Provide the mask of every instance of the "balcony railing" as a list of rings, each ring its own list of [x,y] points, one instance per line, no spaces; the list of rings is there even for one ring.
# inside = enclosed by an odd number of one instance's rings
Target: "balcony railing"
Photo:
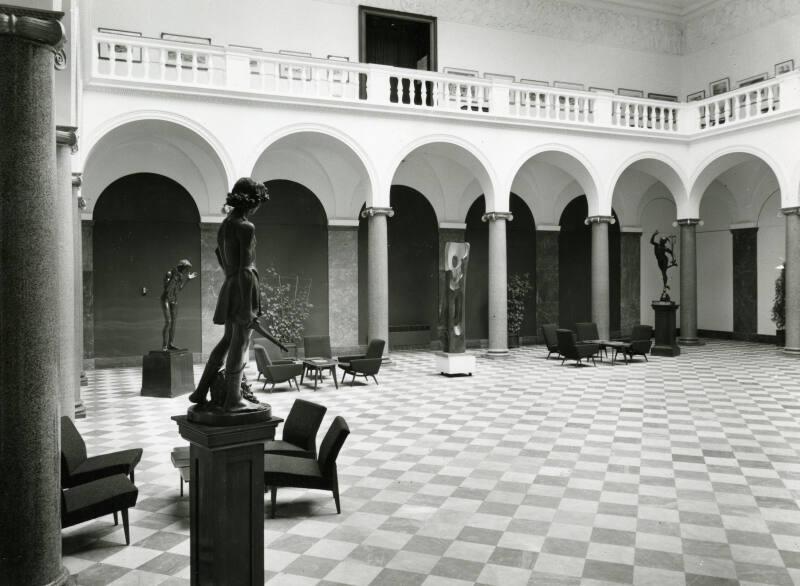
[[[669,102],[522,84],[368,64],[300,57],[229,47],[190,44],[95,32],[92,45],[91,81],[107,81],[146,86],[169,86],[187,91],[203,90],[363,104],[416,111],[445,112],[468,117],[489,117],[508,121],[523,120],[669,135],[689,135],[711,132],[792,111],[800,111],[800,70],[750,86],[700,101],[685,103]]]

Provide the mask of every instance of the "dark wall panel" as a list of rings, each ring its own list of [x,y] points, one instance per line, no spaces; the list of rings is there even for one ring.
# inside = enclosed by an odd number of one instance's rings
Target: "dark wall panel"
[[[327,218],[323,207],[314,193],[301,184],[286,180],[267,181],[270,199],[262,205],[253,217],[253,221],[256,226],[257,250],[257,265],[262,271],[271,266],[283,277],[299,277],[302,284],[310,281],[309,301],[314,305],[305,327],[305,335],[329,335],[328,264],[328,249]]]
[[[111,184],[100,196],[94,211],[93,244],[94,326],[94,355],[101,358],[139,355],[161,347],[163,319],[159,298],[162,293],[164,273],[174,267],[181,258],[188,258],[199,271],[200,257],[199,213],[190,194],[177,183],[161,175],[142,173],[124,177]],[[199,277],[185,286],[178,299],[179,314],[175,343],[194,352],[201,352],[201,285]],[[144,286],[150,291],[145,297],[140,293]]]

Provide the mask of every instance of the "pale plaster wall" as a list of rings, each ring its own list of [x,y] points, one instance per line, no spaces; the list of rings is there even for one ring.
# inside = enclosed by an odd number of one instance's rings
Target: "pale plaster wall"
[[[783,263],[785,259],[785,219],[779,208],[780,199],[779,193],[775,192],[765,202],[758,218],[757,249],[758,276],[757,299],[757,334],[775,335],[775,325],[771,318],[771,313],[774,295],[774,282],[778,275],[777,266]]]
[[[732,197],[720,183],[714,182],[707,191],[700,206],[700,215],[704,225],[697,227],[696,243],[697,255],[698,328],[703,329],[730,332],[733,328],[733,270],[731,222],[732,218],[731,209]]]

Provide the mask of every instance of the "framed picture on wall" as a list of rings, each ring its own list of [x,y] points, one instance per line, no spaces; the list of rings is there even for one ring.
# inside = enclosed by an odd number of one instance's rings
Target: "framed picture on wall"
[[[111,60],[113,52],[113,61],[128,61],[128,45],[115,44],[102,41],[98,43],[98,58],[102,60]],[[137,37],[142,38],[141,32],[99,27],[97,32],[118,35]],[[131,52],[132,54],[132,62],[137,63],[141,63],[142,59],[142,47],[133,47]]]
[[[765,72],[760,74],[748,77],[738,81],[736,86],[739,88],[748,86],[759,83],[768,79],[768,74],[769,73]]]
[[[554,81],[552,86],[556,88],[565,89],[579,91],[585,91],[585,86],[581,83],[567,82],[561,81]]]
[[[687,95],[686,100],[687,102],[698,101],[705,99],[706,95],[705,90],[700,90],[693,93]]]
[[[484,79],[492,80],[505,81],[511,83],[515,82],[515,75],[492,73],[487,72],[483,74]]]
[[[519,80],[521,84],[540,86],[545,86],[549,87],[550,83],[547,81],[538,80],[532,79],[523,78]]]
[[[714,96],[722,94],[728,92],[730,88],[730,81],[728,77],[710,83],[709,88],[709,92],[710,96]]]
[[[641,90],[630,89],[624,88],[618,88],[617,93],[618,95],[627,97],[642,98],[644,97],[644,92]]]
[[[590,86],[588,91],[601,94],[614,95],[615,93],[613,89]]]
[[[674,95],[670,95],[657,93],[648,93],[646,98],[650,99],[663,101],[678,102],[678,97]]]
[[[290,75],[290,69],[292,79],[297,80],[303,80],[303,73],[305,73],[305,79],[310,81],[312,75],[311,66],[304,67],[290,66],[289,64],[281,63],[279,67],[279,76],[284,79],[288,79]],[[310,52],[287,50],[279,50],[279,54],[286,56],[307,57],[312,57]]]
[[[791,59],[775,64],[775,76],[782,75],[789,72],[793,71],[794,67],[794,59]]]
[[[468,78],[476,78],[479,76],[479,72],[475,70],[451,67],[443,67],[443,73],[450,75]],[[454,83],[448,83],[448,94],[453,97],[457,92],[462,99],[467,98],[469,89],[468,86]],[[474,99],[475,95],[470,96]]]

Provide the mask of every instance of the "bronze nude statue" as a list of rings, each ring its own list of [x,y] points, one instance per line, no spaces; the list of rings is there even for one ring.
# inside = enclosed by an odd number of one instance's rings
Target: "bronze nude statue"
[[[160,299],[164,320],[164,324],[162,332],[162,351],[168,351],[186,350],[173,345],[178,314],[177,296],[187,282],[198,276],[196,272],[188,272],[192,266],[189,260],[181,259],[176,267],[166,272],[164,279],[163,290]]]
[[[242,394],[242,381],[251,334],[255,329],[283,348],[281,343],[265,332],[257,320],[262,315],[259,286],[259,278],[255,262],[256,250],[255,225],[248,219],[268,197],[266,186],[249,178],[240,178],[226,198],[226,205],[231,209],[218,230],[216,255],[226,277],[220,291],[213,322],[225,327],[223,337],[211,352],[203,373],[195,390],[188,399],[197,405],[189,410],[190,419],[200,420],[203,413],[210,413],[211,424],[227,424],[222,420],[216,421],[213,416],[226,415],[249,415],[269,417],[269,406],[245,400]],[[224,363],[224,379],[220,371]],[[207,400],[211,390],[211,402]]]
[[[656,242],[656,236],[660,233],[657,229],[652,235],[650,241],[654,248],[654,253],[656,257],[659,268],[662,274],[663,287],[660,301],[670,301],[667,270],[678,265],[677,260],[675,259],[670,237],[664,237],[660,238]]]

